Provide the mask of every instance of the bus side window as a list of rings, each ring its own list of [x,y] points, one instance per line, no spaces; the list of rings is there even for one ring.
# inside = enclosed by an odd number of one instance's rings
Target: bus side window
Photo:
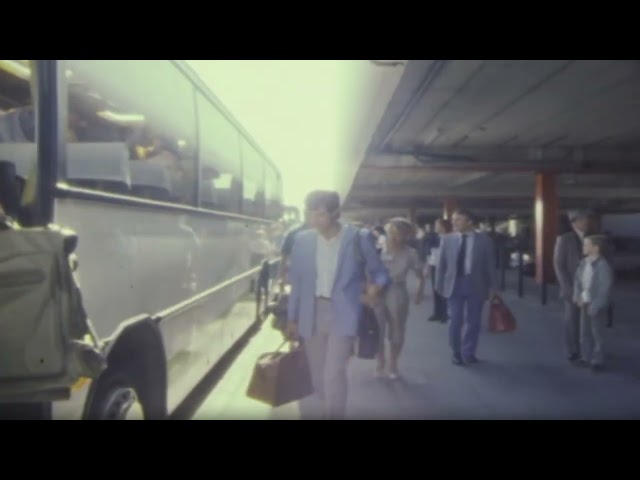
[[[73,149],[73,144],[93,144],[118,143],[127,153],[126,169],[120,168],[119,178],[114,176],[116,161],[120,165],[121,157],[108,158],[104,155],[86,155],[82,160],[86,164],[75,169],[92,178],[79,178],[73,174],[73,169],[67,169],[69,183],[82,187],[146,198],[152,200],[195,205],[196,165],[196,124],[193,85],[172,62],[164,60],[143,61],[123,60],[67,60],[69,96],[69,155]],[[114,163],[114,168],[108,169],[106,163]]]
[[[249,216],[260,217],[264,216],[265,197],[264,182],[265,160],[257,150],[243,138],[241,142],[242,148],[243,195],[243,213]]]
[[[23,60],[0,60],[0,161],[7,162],[14,165],[5,167],[7,178],[2,179],[5,191],[0,192],[0,203],[3,211],[23,224],[29,213],[20,202],[31,199],[22,198],[29,175],[33,173],[37,162],[37,146],[35,142],[35,115],[32,91],[32,66],[31,61]]]
[[[271,165],[267,163],[265,177],[266,213],[267,218],[271,220],[277,220],[283,215],[282,206],[282,194],[279,174],[275,168]]]
[[[242,186],[240,181],[241,163],[240,156],[239,133],[230,121],[205,97],[199,93],[196,96],[198,108],[198,120],[200,135],[200,203],[202,208],[232,213],[240,213],[241,190]]]

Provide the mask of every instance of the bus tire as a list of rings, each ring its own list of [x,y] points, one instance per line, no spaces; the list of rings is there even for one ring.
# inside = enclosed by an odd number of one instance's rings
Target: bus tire
[[[100,420],[122,420],[131,419],[141,420],[145,418],[145,409],[141,402],[139,393],[132,379],[125,372],[111,371],[107,370],[103,376],[98,380],[98,384],[95,391],[89,415],[89,419]]]
[[[129,322],[109,344],[107,359],[108,368],[94,383],[85,412],[84,418],[94,419],[99,418],[128,418],[141,415],[126,412],[136,412],[141,404],[144,419],[158,420],[167,419],[167,369],[160,331],[156,322],[144,315]],[[118,402],[132,402],[132,404],[123,406]]]

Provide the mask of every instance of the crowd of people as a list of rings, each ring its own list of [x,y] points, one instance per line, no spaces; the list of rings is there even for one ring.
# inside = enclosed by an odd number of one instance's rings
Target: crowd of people
[[[304,222],[282,236],[280,282],[290,284],[286,333],[289,339],[300,341],[307,355],[315,394],[323,405],[322,418],[343,418],[346,410],[348,360],[352,356],[363,304],[375,311],[380,333],[375,376],[394,380],[402,376],[399,367],[410,303],[419,304],[424,300],[425,285],[429,281],[433,295],[433,308],[428,321],[448,323],[451,362],[459,367],[479,362],[477,353],[484,304],[498,295],[495,234],[480,227],[471,211],[459,208],[449,219],[440,218],[419,227],[405,217],[391,218],[382,225],[354,225],[340,221],[340,198],[335,191],[314,191],[306,199]],[[573,211],[570,215],[573,229],[557,238],[555,265],[562,296],[566,303],[565,336],[568,359],[575,364],[601,368],[604,358],[601,332],[608,309],[613,275],[605,254],[606,238],[587,232],[587,213]],[[415,291],[409,291],[409,274],[417,278]]]

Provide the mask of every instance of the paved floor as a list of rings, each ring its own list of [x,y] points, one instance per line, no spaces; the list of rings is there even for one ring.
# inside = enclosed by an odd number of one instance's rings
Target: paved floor
[[[549,305],[542,307],[536,287],[529,279],[525,285],[525,296],[521,299],[514,294],[515,277],[510,274],[504,299],[518,320],[518,331],[508,334],[491,334],[483,327],[478,355],[482,363],[464,368],[451,365],[445,324],[426,322],[433,305],[429,296],[422,305],[412,307],[408,324],[407,341],[400,363],[403,379],[394,381],[376,379],[373,374],[376,361],[353,359],[350,368],[350,390],[348,417],[352,419],[571,419],[640,418],[640,324],[636,312],[640,312],[640,304],[636,296],[638,284],[621,286],[616,293],[616,314],[614,328],[606,330],[608,370],[595,374],[569,365],[565,360],[562,338],[562,307],[553,288],[549,292]],[[193,419],[301,419],[300,404],[296,402],[274,409],[246,397],[245,393],[256,358],[262,353],[275,350],[283,338],[266,323],[250,342],[196,413]]]

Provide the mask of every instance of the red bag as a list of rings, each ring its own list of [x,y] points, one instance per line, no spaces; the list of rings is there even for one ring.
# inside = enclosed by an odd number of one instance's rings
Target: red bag
[[[512,313],[500,297],[497,296],[491,301],[489,319],[489,330],[494,333],[506,333],[514,331],[516,328],[516,321]]]

